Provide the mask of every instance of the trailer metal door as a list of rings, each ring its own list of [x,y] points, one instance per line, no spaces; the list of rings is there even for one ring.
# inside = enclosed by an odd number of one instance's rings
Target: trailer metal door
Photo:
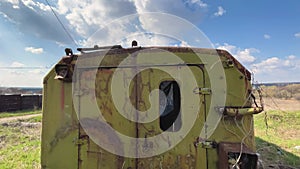
[[[196,146],[194,144],[200,133],[205,120],[205,96],[201,95],[194,90],[205,87],[204,80],[204,74],[201,66],[193,65],[161,65],[153,66],[152,64],[151,68],[126,67],[122,68],[106,67],[94,69],[87,69],[78,74],[79,81],[78,102],[79,118],[82,123],[79,130],[79,136],[75,143],[78,144],[78,169],[116,168],[206,168],[206,150]],[[131,142],[119,137],[119,134],[133,138]],[[89,83],[89,81],[96,72],[95,83]],[[189,78],[195,78],[196,84],[189,84]],[[190,70],[194,77],[190,77],[185,73]],[[194,115],[191,111],[196,110],[197,105],[200,109]],[[186,131],[185,124],[192,127]],[[113,86],[114,78],[116,83],[117,88]],[[96,106],[100,110],[90,109]],[[121,93],[128,90],[127,94]],[[199,98],[195,104],[195,98]],[[129,154],[136,157],[128,157]],[[170,74],[176,75],[176,77],[171,76]],[[99,146],[99,143],[106,147]],[[134,138],[140,138],[136,141]]]
[[[170,168],[174,169],[191,168],[206,168],[206,155],[205,150],[194,145],[196,137],[198,138],[205,120],[205,114],[204,97],[195,92],[195,88],[204,88],[204,75],[200,65],[181,66],[183,65],[174,65],[172,66],[160,66],[145,70],[138,74],[137,78],[139,83],[137,86],[137,98],[138,110],[146,113],[139,118],[143,118],[154,114],[158,117],[153,121],[146,123],[138,123],[137,126],[138,137],[144,139],[144,141],[139,142],[141,151],[137,152],[139,156],[150,156],[147,158],[137,158],[137,168]],[[159,94],[155,96],[155,101],[151,103],[151,96],[156,94],[152,92],[156,89],[160,90]],[[192,78],[195,78],[197,85],[190,83]],[[195,117],[193,113],[199,105],[199,109]],[[192,77],[187,72],[192,71],[194,77]],[[186,130],[186,125],[191,125],[191,128]],[[198,102],[193,101],[197,97],[199,97]],[[152,152],[154,156],[151,156]]]
[[[128,77],[132,75],[135,70],[131,68],[118,69],[116,68],[100,68],[86,69],[82,69],[80,73],[78,73],[79,79],[78,103],[80,125],[78,147],[79,151],[78,158],[78,169],[93,169],[132,168],[136,168],[136,160],[133,158],[125,158],[121,155],[115,155],[118,154],[122,154],[122,152],[133,151],[126,148],[129,146],[124,146],[123,141],[118,135],[119,134],[125,135],[132,138],[136,138],[136,125],[134,122],[127,119],[121,114],[120,114],[115,105],[112,95],[112,85],[113,75],[119,74],[117,79],[119,79],[119,83],[129,83]],[[122,106],[122,112],[132,113],[134,110],[131,105],[135,105],[136,99],[134,91],[135,91],[133,83],[131,84],[128,92],[132,94],[127,98],[120,92],[118,98],[125,101]],[[121,88],[119,90],[124,91],[126,90]]]

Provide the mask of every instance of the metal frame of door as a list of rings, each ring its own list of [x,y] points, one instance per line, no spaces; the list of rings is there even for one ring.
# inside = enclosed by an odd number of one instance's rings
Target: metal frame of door
[[[202,77],[203,87],[206,87],[205,78],[204,64],[173,64],[171,65],[150,65],[152,66],[146,65],[139,65],[138,67],[150,68],[151,67],[162,67],[160,66],[166,67],[170,66],[175,67],[183,67],[181,66],[195,67],[201,71],[202,73]],[[99,71],[100,70],[107,70],[119,68],[124,68],[137,69],[137,66],[133,65],[134,66],[129,65],[127,66],[102,66],[94,67],[80,68],[82,69],[81,71],[83,72],[87,70],[96,69]],[[81,153],[83,144],[85,144],[86,143],[78,144],[78,168],[82,168],[79,166],[81,166],[80,161],[84,159],[81,159],[82,154]],[[86,142],[89,142],[88,137],[83,136],[82,134],[83,132],[81,127],[79,125],[78,138],[79,139],[87,139]],[[138,107],[138,102],[140,99],[138,93],[139,92],[138,87],[136,87],[134,88],[136,95],[136,99],[135,106]],[[137,122],[135,125],[136,135],[136,137],[139,137],[139,127]],[[203,104],[204,108],[203,107],[204,113],[203,111],[204,119],[205,121],[206,119],[206,104]],[[136,159],[135,162],[135,168],[138,168],[139,163],[139,159]],[[207,161],[206,156],[207,158],[207,153],[206,149],[204,149],[205,153],[205,160],[206,164],[205,167],[207,165]],[[206,97],[207,96],[203,95],[203,103],[206,103]],[[80,104],[80,95],[78,95],[79,102]],[[137,78],[136,79],[135,83],[137,84],[138,83]],[[81,74],[80,72],[80,75],[77,77],[80,78]],[[79,103],[79,108],[78,110],[80,110],[80,105]],[[80,113],[79,111],[79,115],[80,117]],[[81,85],[81,83],[78,84]],[[88,160],[90,159],[85,159]]]

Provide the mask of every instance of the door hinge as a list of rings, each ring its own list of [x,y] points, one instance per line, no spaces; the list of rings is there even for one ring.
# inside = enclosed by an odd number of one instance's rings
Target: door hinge
[[[206,141],[201,143],[201,147],[206,149],[215,148],[217,147],[217,143],[213,141]]]
[[[82,137],[84,138],[75,138],[73,139],[73,143],[76,145],[82,145],[87,143],[88,142],[86,137]]]
[[[203,88],[197,87],[192,91],[196,94],[206,95],[210,95],[212,92],[210,88]]]

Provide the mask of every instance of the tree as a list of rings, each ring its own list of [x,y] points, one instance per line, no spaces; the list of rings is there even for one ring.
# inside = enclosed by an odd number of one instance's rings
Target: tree
[[[284,89],[288,91],[291,95],[292,98],[295,94],[300,93],[300,84],[291,84],[284,87]]]

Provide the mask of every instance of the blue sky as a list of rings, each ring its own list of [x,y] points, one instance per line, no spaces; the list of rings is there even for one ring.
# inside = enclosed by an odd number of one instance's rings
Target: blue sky
[[[71,47],[74,51],[78,47],[91,45],[96,42],[88,40],[96,38],[99,45],[110,45],[120,42],[120,38],[138,39],[141,45],[174,45],[174,41],[160,37],[146,36],[134,37],[134,32],[140,30],[151,32],[165,29],[164,24],[159,24],[149,16],[142,16],[146,12],[160,12],[175,15],[186,20],[195,25],[206,35],[215,48],[226,49],[255,74],[255,80],[259,82],[289,82],[300,81],[300,4],[299,0],[280,1],[268,0],[256,1],[228,0],[224,1],[192,0],[88,0],[48,0],[54,10],[76,42],[70,39],[51,11],[45,0],[0,0],[0,86],[30,86],[41,87],[43,77],[49,70],[64,54],[64,48]],[[116,20],[124,20],[124,16],[135,14],[135,27],[127,26],[124,22],[110,23]],[[177,44],[183,46],[195,46],[187,37],[194,36],[186,33],[186,38]],[[120,43],[124,46],[130,45],[126,40]],[[105,29],[105,25],[110,25],[110,29]],[[173,28],[179,30],[184,30],[184,28]],[[99,28],[106,31],[99,32]],[[208,47],[199,45],[195,47]],[[128,34],[133,35],[128,38]]]

